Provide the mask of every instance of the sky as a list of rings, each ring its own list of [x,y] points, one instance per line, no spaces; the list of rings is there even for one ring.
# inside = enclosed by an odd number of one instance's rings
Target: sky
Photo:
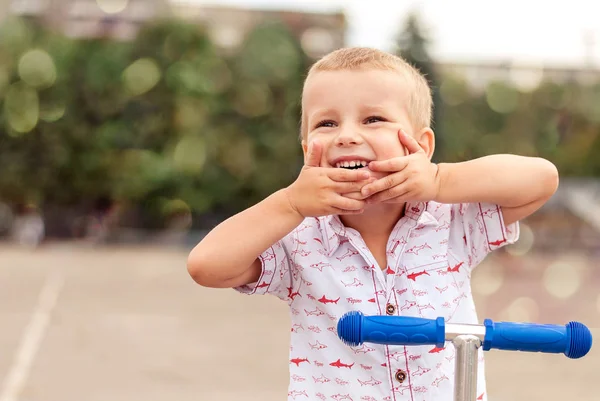
[[[370,46],[388,51],[408,12],[418,10],[432,40],[431,52],[437,59],[445,61],[497,61],[531,65],[576,66],[592,65],[600,69],[600,25],[597,21],[600,14],[600,3],[592,0],[556,0],[552,2],[540,0],[506,0],[502,1],[480,0],[296,0],[171,0],[175,2],[183,2],[210,5],[240,6],[249,8],[284,9],[327,12],[343,11],[348,19],[347,46]],[[596,40],[591,46],[585,44],[586,37]]]

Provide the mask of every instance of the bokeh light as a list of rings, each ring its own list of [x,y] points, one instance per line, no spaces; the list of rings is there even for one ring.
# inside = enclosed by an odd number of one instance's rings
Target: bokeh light
[[[544,272],[543,277],[544,288],[553,296],[560,299],[567,299],[573,296],[580,289],[582,282],[582,270],[579,264],[573,263],[568,263],[564,261],[558,261],[549,265]]]
[[[128,2],[130,0],[96,0],[98,5],[103,12],[110,14],[115,14],[121,12],[127,8]]]
[[[480,295],[487,296],[494,294],[502,287],[505,278],[503,268],[492,260],[483,265],[478,267],[475,271],[472,278],[472,289]]]
[[[518,92],[513,88],[503,83],[493,82],[486,87],[486,99],[488,104],[491,109],[499,113],[509,113],[515,110],[518,105]]]
[[[207,158],[207,154],[205,142],[201,137],[193,135],[187,135],[179,140],[174,149],[172,158],[175,166],[178,170],[196,174],[201,172]]]
[[[4,108],[5,116],[11,128],[17,133],[26,133],[34,129],[38,122],[39,118],[39,98],[37,92],[21,81],[11,84],[8,89],[5,96]]]
[[[155,61],[149,58],[144,58],[134,61],[123,73],[123,81],[127,92],[133,96],[139,96],[149,91],[157,85],[161,77],[161,73],[159,67]]]
[[[57,76],[56,68],[52,57],[45,51],[41,49],[34,49],[26,52],[19,60],[18,69],[19,75],[24,82],[35,88],[46,88],[51,86],[55,83]]]
[[[523,256],[527,254],[532,248],[534,246],[535,238],[534,232],[532,230],[526,223],[521,222],[519,227],[520,233],[519,240],[514,244],[510,245],[506,247],[506,252],[514,256]]]
[[[516,322],[536,322],[539,317],[539,306],[537,302],[531,298],[527,297],[519,297],[509,304],[499,315],[501,320]]]

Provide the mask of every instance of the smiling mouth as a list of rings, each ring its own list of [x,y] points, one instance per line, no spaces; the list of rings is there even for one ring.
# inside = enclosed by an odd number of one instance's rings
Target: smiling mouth
[[[347,161],[336,163],[335,167],[339,168],[352,169],[358,169],[363,168],[368,166],[368,161],[358,160],[356,161]]]

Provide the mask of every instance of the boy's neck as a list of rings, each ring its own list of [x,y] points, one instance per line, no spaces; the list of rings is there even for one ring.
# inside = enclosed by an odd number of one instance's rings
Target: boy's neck
[[[396,225],[400,218],[404,217],[405,204],[380,204],[382,205],[372,206],[359,215],[340,215],[340,220],[345,226],[356,230],[360,233],[362,237],[377,238],[383,237],[387,239]]]

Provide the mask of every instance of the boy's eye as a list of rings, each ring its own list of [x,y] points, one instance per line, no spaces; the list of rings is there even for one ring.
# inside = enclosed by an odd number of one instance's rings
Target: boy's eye
[[[368,123],[373,123],[382,121],[386,121],[385,120],[383,117],[377,116],[369,116],[365,121],[365,123],[370,124]]]
[[[333,121],[329,120],[325,120],[316,124],[315,128],[326,127],[332,127],[336,124]]]

